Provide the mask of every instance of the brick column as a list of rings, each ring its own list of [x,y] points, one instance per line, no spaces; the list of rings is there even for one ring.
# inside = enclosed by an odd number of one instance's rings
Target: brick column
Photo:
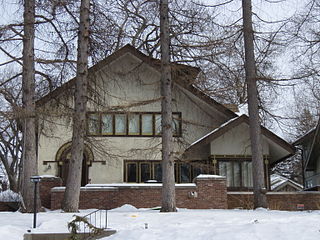
[[[215,175],[205,175],[203,174],[198,176],[195,180],[195,182],[197,186],[197,202],[198,208],[209,209],[207,208],[220,209],[227,209],[227,194],[226,177]]]
[[[60,186],[62,185],[62,181],[61,178],[52,176],[53,177],[42,177],[41,180],[39,187],[39,189],[41,201],[42,206],[46,208],[50,208],[51,206],[51,188]]]

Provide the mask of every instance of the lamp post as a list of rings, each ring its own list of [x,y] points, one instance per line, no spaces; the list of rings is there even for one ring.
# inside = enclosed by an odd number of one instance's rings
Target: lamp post
[[[41,177],[39,176],[31,176],[30,180],[35,184],[34,187],[34,213],[33,224],[33,228],[36,228],[36,222],[37,206],[37,184],[41,181]]]

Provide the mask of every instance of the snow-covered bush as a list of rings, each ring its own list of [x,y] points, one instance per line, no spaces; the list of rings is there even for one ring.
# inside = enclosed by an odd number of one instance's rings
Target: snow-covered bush
[[[0,202],[20,202],[20,195],[10,190],[5,190],[7,191],[0,192]]]

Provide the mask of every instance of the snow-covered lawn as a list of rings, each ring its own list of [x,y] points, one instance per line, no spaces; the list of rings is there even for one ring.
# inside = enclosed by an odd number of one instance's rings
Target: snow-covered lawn
[[[320,211],[305,212],[296,212],[270,211],[261,209],[253,211],[249,210],[193,210],[181,209],[176,213],[159,213],[159,211],[146,209],[136,209],[127,205],[120,208],[108,211],[108,227],[118,230],[116,234],[104,239],[107,240],[203,240],[208,240],[212,239],[217,240],[256,240],[260,239],[267,240],[316,240],[320,239]],[[0,239],[9,240],[19,240],[23,239],[23,235],[32,225],[32,214],[28,214],[0,212]],[[72,219],[73,213],[62,213],[59,211],[51,211],[38,214],[38,226],[36,231],[43,232],[67,232],[66,223]],[[81,211],[78,215],[84,215],[92,211],[92,210]]]

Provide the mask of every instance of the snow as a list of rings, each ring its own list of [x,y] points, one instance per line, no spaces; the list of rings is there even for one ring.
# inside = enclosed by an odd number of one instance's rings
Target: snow
[[[241,103],[238,107],[239,112],[236,113],[240,116],[243,115],[247,115],[247,116],[249,115],[248,110],[248,104],[246,103],[242,104]]]
[[[196,177],[198,179],[202,179],[215,178],[213,179],[222,178],[227,178],[225,176],[215,175],[201,174]]]
[[[81,190],[85,190],[102,189],[108,189],[127,188],[140,188],[146,187],[144,188],[157,187],[162,187],[162,183],[112,183],[108,184],[87,184],[86,186],[82,187],[81,186]],[[189,187],[193,187],[197,186],[193,183],[180,183],[174,185],[178,188],[180,187],[182,188]],[[56,191],[65,190],[65,187],[54,187],[53,190]]]
[[[57,176],[51,175],[40,175],[41,178],[59,178]]]
[[[19,202],[20,200],[20,196],[19,194],[14,192],[11,190],[5,190],[7,191],[0,192],[0,202]]]
[[[320,227],[319,223],[320,215],[320,211],[303,211],[299,212],[271,211],[265,209],[249,210],[198,210],[178,209],[178,213],[161,213],[157,210],[143,209],[137,209],[129,204],[124,206],[108,211],[108,227],[117,230],[117,233],[109,237],[102,239],[107,240],[180,240],[208,240],[212,239],[217,240],[254,240],[258,239],[265,240],[315,240],[320,238]],[[23,235],[27,230],[31,229],[32,223],[32,214],[24,214],[17,212],[12,213],[8,212],[0,212],[0,233],[1,239],[19,240],[23,239]],[[74,213],[62,213],[58,210],[41,213],[38,213],[37,229],[31,231],[42,232],[67,232],[67,222],[72,219]],[[77,215],[84,215],[93,211],[93,209],[81,211]]]

